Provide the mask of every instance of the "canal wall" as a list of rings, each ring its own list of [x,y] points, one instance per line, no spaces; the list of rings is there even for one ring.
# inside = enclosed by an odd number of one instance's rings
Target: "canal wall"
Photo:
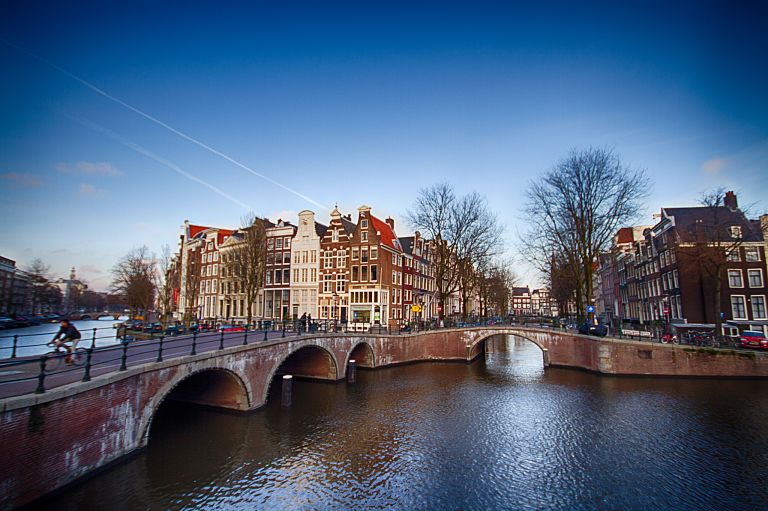
[[[692,348],[596,338],[540,329],[488,327],[484,328],[444,330],[397,336],[348,334],[307,336],[269,341],[134,366],[126,370],[95,376],[88,382],[79,382],[55,388],[43,394],[29,394],[0,401],[0,509],[9,509],[24,505],[96,471],[146,446],[153,417],[164,399],[173,399],[246,412],[264,405],[273,377],[286,372],[298,377],[335,381],[345,378],[349,359],[354,358],[360,367],[375,368],[422,361],[471,361],[485,351],[486,341],[496,335],[512,334],[529,340],[541,348],[545,365],[579,368],[603,374],[720,377],[768,377],[768,354]]]

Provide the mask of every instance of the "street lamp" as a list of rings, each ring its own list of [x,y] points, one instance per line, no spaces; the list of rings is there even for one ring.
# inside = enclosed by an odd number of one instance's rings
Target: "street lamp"
[[[332,295],[332,311],[331,315],[333,320],[333,324],[334,332],[336,331],[337,305],[339,297],[339,295],[334,291]]]

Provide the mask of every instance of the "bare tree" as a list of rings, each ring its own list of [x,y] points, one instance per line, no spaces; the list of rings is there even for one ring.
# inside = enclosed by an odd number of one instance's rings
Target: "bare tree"
[[[511,262],[500,260],[488,261],[477,268],[477,287],[481,308],[481,314],[485,316],[506,314],[509,309],[512,295],[512,288],[516,284],[518,277],[511,268]]]
[[[593,298],[592,277],[599,253],[606,249],[617,229],[637,216],[641,203],[648,193],[650,184],[643,171],[631,169],[609,148],[590,148],[582,151],[573,150],[540,179],[530,183],[523,212],[528,228],[522,237],[522,251],[538,268],[546,268],[548,259],[554,254],[566,263],[575,288],[575,299],[579,317],[584,318],[586,304]]]
[[[461,300],[466,303],[470,296],[470,288],[474,288],[474,270],[482,259],[500,253],[502,248],[501,235],[502,228],[495,215],[490,210],[485,199],[475,192],[457,198],[452,186],[447,183],[439,183],[427,188],[421,189],[413,208],[407,212],[407,219],[411,225],[433,241],[432,262],[434,270],[435,286],[440,318],[444,316],[445,304],[449,296],[467,285]],[[466,306],[462,313],[466,315]]]
[[[240,291],[244,294],[247,308],[247,322],[251,324],[253,316],[253,305],[259,296],[259,292],[264,286],[266,266],[266,220],[258,217],[252,213],[242,219],[243,226],[236,235],[242,240],[233,247],[224,263],[225,270],[228,278],[235,282]]]
[[[703,317],[706,317],[706,304],[710,305],[714,319],[716,335],[720,335],[722,327],[722,319],[720,315],[722,296],[722,285],[726,274],[729,256],[738,253],[748,233],[741,230],[749,230],[751,226],[743,212],[736,208],[732,210],[725,205],[726,189],[721,187],[703,193],[698,201],[704,207],[698,219],[690,227],[689,232],[681,233],[682,239],[676,254],[698,273],[699,290],[704,310]],[[734,226],[738,227],[736,231],[731,230]]]
[[[40,312],[44,306],[48,306],[53,305],[49,302],[53,301],[55,305],[60,306],[61,304],[60,291],[58,300],[55,299],[55,294],[51,290],[52,285],[50,281],[50,266],[45,264],[40,258],[35,258],[32,262],[30,266],[25,269],[30,285],[31,312],[34,314]],[[60,303],[56,304],[57,300]]]
[[[131,312],[131,316],[142,315],[147,318],[154,302],[157,278],[157,262],[146,246],[131,250],[116,263],[112,270],[113,278],[111,287],[113,292],[124,297]]]

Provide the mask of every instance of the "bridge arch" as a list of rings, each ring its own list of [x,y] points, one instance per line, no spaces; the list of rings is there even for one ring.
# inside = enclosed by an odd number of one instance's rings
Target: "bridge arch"
[[[198,366],[190,372],[180,371],[155,394],[145,407],[141,418],[138,431],[140,435],[137,443],[139,447],[147,446],[152,423],[159,409],[168,398],[172,399],[192,403],[240,411],[245,411],[251,408],[253,400],[253,392],[249,380],[241,376],[231,369],[211,363],[202,367]]]
[[[549,355],[548,350],[549,346],[542,342],[534,336],[520,330],[514,329],[499,329],[480,332],[478,336],[467,343],[470,347],[468,349],[468,357],[471,361],[483,351],[485,351],[484,344],[489,338],[501,335],[512,335],[529,341],[535,345],[542,351],[543,360],[545,366],[549,366]]]
[[[349,360],[356,360],[356,367],[371,368],[376,368],[376,361],[374,349],[368,342],[361,341],[353,345],[347,355],[344,368],[348,366]]]
[[[278,371],[298,377],[335,381],[339,379],[339,364],[333,353],[325,347],[318,344],[306,344],[293,349],[277,362],[273,366],[269,372],[263,392],[261,403],[267,402],[270,387],[274,378],[278,375]]]

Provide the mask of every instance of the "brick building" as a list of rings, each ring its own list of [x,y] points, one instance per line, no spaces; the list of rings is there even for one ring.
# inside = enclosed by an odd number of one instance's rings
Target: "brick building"
[[[291,300],[290,296],[291,282],[291,243],[297,230],[295,226],[286,221],[279,219],[275,225],[266,229],[266,270],[264,291],[263,312],[262,317],[266,320],[276,320],[291,319]]]

